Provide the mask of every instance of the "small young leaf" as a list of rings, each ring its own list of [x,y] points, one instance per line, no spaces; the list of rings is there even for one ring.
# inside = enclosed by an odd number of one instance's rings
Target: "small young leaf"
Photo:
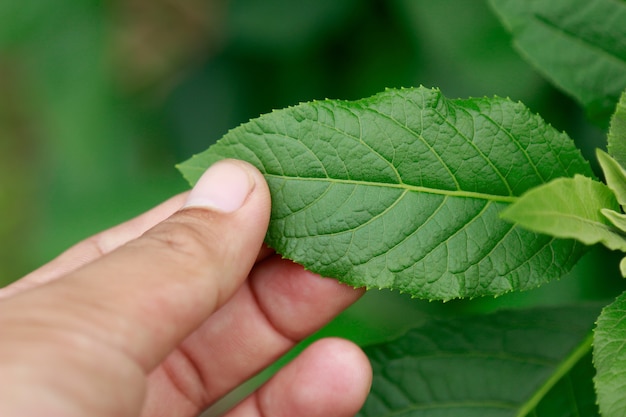
[[[597,373],[595,380],[599,406],[603,416],[608,417],[626,415],[626,397],[625,393],[626,383],[626,293],[622,293],[612,304],[604,308],[597,322],[594,338],[593,358]]]
[[[603,208],[600,213],[613,224],[612,225],[623,232],[626,232],[626,215],[622,213],[619,213],[613,210]]]
[[[534,65],[556,85],[574,97],[585,106],[591,117],[603,123],[607,122],[621,93],[626,87],[626,2],[611,0],[523,0],[491,0],[492,6],[513,36],[515,45],[524,57]]]
[[[531,190],[510,206],[502,214],[503,218],[516,223],[531,230],[563,238],[574,238],[588,245],[601,243],[610,248],[626,251],[626,238],[602,215],[601,210],[607,208],[615,211],[620,209],[612,191],[606,185],[583,176],[577,175],[573,178],[560,178]]]
[[[608,154],[600,149],[597,149],[596,153],[600,165],[603,171],[608,187],[614,192],[618,202],[622,206],[626,206],[626,170],[613,158]],[[626,137],[623,138],[626,142]]]
[[[317,101],[273,112],[251,121],[231,131],[210,148],[178,167],[192,184],[215,161],[225,158],[248,160],[264,173],[272,194],[272,216],[266,240],[280,254],[324,276],[333,277],[354,286],[395,288],[423,298],[440,299],[499,294],[516,289],[532,288],[560,276],[573,265],[581,254],[581,245],[531,232],[499,219],[500,212],[525,191],[552,179],[577,174],[594,175],[570,139],[551,127],[521,104],[498,98],[488,99],[448,100],[437,90],[417,88],[387,91],[369,98],[352,102],[335,100]]]
[[[608,136],[608,152],[622,167],[626,167],[626,91],[624,91],[621,96],[611,120]]]
[[[620,266],[620,272],[622,276],[622,277],[626,278],[626,257],[624,257],[620,262],[619,268]]]
[[[445,416],[474,417],[562,417],[581,416],[590,417],[598,415],[592,380],[594,372],[591,362],[591,332],[600,307],[579,306],[498,312],[484,316],[432,321],[394,341],[364,349],[373,364],[374,377],[371,392],[358,417],[422,416],[427,417]]]

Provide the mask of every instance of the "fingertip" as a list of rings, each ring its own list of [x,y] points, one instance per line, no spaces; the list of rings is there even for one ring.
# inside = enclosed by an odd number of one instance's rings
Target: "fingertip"
[[[189,194],[183,208],[196,207],[204,207],[224,213],[231,213],[241,208],[248,197],[255,187],[258,177],[254,171],[254,167],[242,161],[232,160],[222,160],[209,167],[203,174],[197,182]]]
[[[364,293],[364,289],[356,289],[331,278],[324,278],[287,259],[276,256],[268,259],[258,266],[251,277],[250,285],[255,294],[261,308],[275,329],[288,338],[295,341],[301,340],[320,328],[339,313],[359,299]]]
[[[300,376],[302,382],[309,381],[319,381],[305,388],[304,385],[294,384],[303,387],[299,392],[302,409],[320,408],[317,416],[352,416],[357,413],[362,406],[370,390],[372,379],[372,370],[369,360],[363,351],[353,342],[339,338],[326,338],[318,341],[309,347],[307,360],[311,361]],[[318,404],[321,397],[326,399],[323,404]]]
[[[372,372],[369,360],[360,348],[352,342],[337,338],[328,338],[317,341],[310,346],[296,359],[275,376],[259,393],[258,403],[263,415],[283,416],[330,417],[350,417],[355,415],[361,408],[369,392],[372,381]]]

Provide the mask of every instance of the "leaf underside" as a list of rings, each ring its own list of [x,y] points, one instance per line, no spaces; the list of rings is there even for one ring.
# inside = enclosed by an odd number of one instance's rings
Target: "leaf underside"
[[[611,0],[524,0],[491,0],[491,5],[513,36],[515,45],[524,57],[555,84],[583,104],[592,118],[603,123],[607,122],[621,93],[626,86],[626,2]]]
[[[235,158],[249,161],[264,173],[272,193],[272,214],[266,241],[280,254],[324,276],[333,277],[354,286],[393,288],[426,299],[446,299],[503,293],[508,291],[535,287],[568,271],[581,254],[581,246],[570,240],[559,240],[524,230],[500,219],[500,212],[525,191],[557,177],[579,174],[592,176],[589,166],[569,138],[551,127],[521,104],[498,98],[487,99],[447,100],[439,91],[421,87],[412,89],[389,90],[369,98],[352,102],[335,100],[317,101],[273,112],[233,129],[214,145],[178,166],[192,185],[209,165],[223,158]]]
[[[591,330],[600,307],[561,307],[514,311],[503,311],[484,316],[432,321],[394,341],[364,349],[372,364],[374,376],[371,392],[358,417],[435,417],[452,416],[475,417],[545,417],[598,416],[592,380],[594,370],[591,361]]]

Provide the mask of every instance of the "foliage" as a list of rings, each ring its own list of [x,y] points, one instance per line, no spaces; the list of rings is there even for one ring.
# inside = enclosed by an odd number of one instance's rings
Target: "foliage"
[[[587,245],[601,244],[626,253],[626,171],[618,161],[624,160],[626,92],[617,104],[617,98],[626,85],[626,56],[622,50],[626,37],[626,4],[606,1],[583,4],[576,0],[524,3],[493,0],[493,6],[513,34],[517,47],[551,80],[581,102],[591,117],[601,121],[608,108],[612,113],[608,152],[596,151],[606,184],[597,180],[567,134],[560,134],[520,104],[498,98],[448,100],[437,90],[419,88],[391,90],[358,101],[318,100],[267,114],[231,130],[216,144],[178,167],[192,184],[209,165],[223,158],[242,158],[257,166],[267,178],[273,198],[272,216],[266,242],[281,254],[318,273],[357,286],[397,289],[418,298],[444,300],[523,290],[563,275],[581,255],[574,241]],[[361,414],[365,416],[417,415],[479,415],[484,416],[569,415],[571,409],[588,416],[597,414],[590,377],[591,326],[598,313],[579,306],[563,310],[502,311],[486,317],[431,322],[393,341],[366,350],[374,365],[375,379],[371,395]],[[621,298],[604,310],[598,322],[595,349],[597,399],[604,416],[622,415],[626,401],[620,389],[626,384],[626,360],[622,351],[626,329]],[[626,277],[626,261],[622,261],[621,272]],[[574,372],[584,367],[585,378]],[[581,326],[571,330],[572,320]]]
[[[626,292],[617,298],[618,299],[604,309],[598,320],[594,341],[594,361],[597,371],[595,382],[598,393],[598,402],[603,415],[609,416],[618,415],[623,415],[626,410],[626,399],[623,394],[626,368],[625,362],[626,358],[623,351],[623,347],[626,336],[626,331],[623,324],[624,318]]]
[[[365,351],[372,361],[375,375],[372,392],[359,416],[439,416],[443,415],[464,416],[544,416],[549,417],[568,416],[572,410],[577,410],[577,415],[590,417],[598,414],[593,394],[591,356],[591,332],[594,320],[598,313],[597,306],[578,306],[574,307],[546,308],[499,312],[484,316],[432,321],[409,332],[394,342],[367,347]]]
[[[272,228],[267,240],[295,259],[313,245],[319,255],[310,266],[362,286],[395,288],[426,299],[466,297],[443,304],[424,302],[386,291],[371,291],[322,333],[348,336],[367,347],[376,372],[373,393],[360,415],[452,415],[542,416],[597,415],[611,416],[624,414],[623,296],[608,305],[625,287],[618,277],[617,257],[602,244],[623,252],[625,235],[626,102],[617,102],[625,85],[626,5],[623,0],[489,1],[440,0],[300,1],[217,0],[100,2],[53,0],[42,2],[0,2],[0,173],[0,235],[3,241],[0,278],[7,283],[82,237],[118,222],[185,188],[170,165],[202,150],[226,133],[212,152],[187,166],[189,176],[216,157],[265,157],[264,168],[292,169],[284,179],[267,175],[274,197],[274,218],[290,214]],[[344,179],[359,178],[348,195],[345,182],[319,180],[319,187],[343,199],[338,211],[321,198],[315,211],[294,214],[314,187],[296,180],[322,167],[340,172],[345,162]],[[333,159],[317,142],[313,158],[300,165],[299,143],[311,133],[343,145]],[[335,259],[338,242],[315,236],[337,228],[360,239],[345,256]],[[416,159],[408,152],[388,153],[404,145],[431,147]],[[598,242],[562,281],[554,279],[568,271],[580,254],[579,247]],[[281,156],[279,165],[269,163],[271,155],[254,148],[259,140]],[[353,138],[355,113],[366,127],[357,146]],[[600,306],[605,305],[593,335],[589,333]],[[264,113],[268,114],[225,133],[231,127]],[[473,296],[512,291],[495,299]],[[278,132],[285,147],[271,148]],[[514,270],[525,258],[533,268]],[[269,113],[313,98],[320,100]],[[513,98],[450,99],[445,97],[495,97]],[[441,89],[406,88],[424,84]],[[295,128],[296,119],[310,130]],[[416,112],[429,124],[418,124]],[[393,192],[403,195],[394,205]],[[372,178],[388,181],[373,186]],[[554,250],[554,262],[545,261]]]

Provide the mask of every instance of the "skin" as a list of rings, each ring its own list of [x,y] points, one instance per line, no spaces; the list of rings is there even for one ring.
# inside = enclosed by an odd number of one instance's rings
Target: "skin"
[[[307,272],[300,266],[279,257],[262,244],[269,219],[270,195],[262,175],[253,167],[241,161],[225,161],[208,170],[190,194],[179,195],[132,220],[87,239],[44,266],[0,291],[0,415],[10,417],[48,416],[57,417],[194,416],[265,367],[358,299],[363,292]],[[313,344],[248,398],[226,414],[230,417],[256,416],[353,417],[362,406],[371,383],[371,370],[368,360],[357,346],[342,339],[324,339]]]

